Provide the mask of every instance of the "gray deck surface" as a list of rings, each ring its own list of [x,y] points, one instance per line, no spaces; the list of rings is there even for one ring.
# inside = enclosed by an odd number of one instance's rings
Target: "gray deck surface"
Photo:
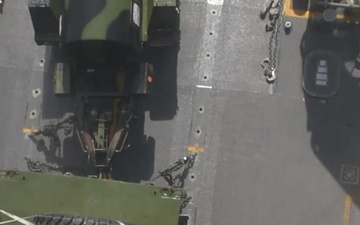
[[[263,0],[225,0],[223,6],[208,5],[205,0],[181,0],[181,49],[177,58],[175,53],[168,50],[159,51],[153,58],[158,77],[154,96],[149,101],[137,103],[140,118],[132,137],[134,141],[133,148],[121,155],[117,168],[118,179],[135,182],[150,179],[156,172],[186,154],[187,146],[197,144],[205,147],[205,152],[200,154],[191,172],[196,179],[186,181],[185,187],[194,198],[194,204],[198,207],[196,223],[200,225],[218,224],[289,225],[320,224],[335,225],[344,224],[344,207],[347,194],[358,197],[358,185],[345,184],[340,181],[341,165],[359,166],[360,126],[359,81],[345,72],[338,95],[323,104],[317,100],[305,98],[301,86],[301,63],[300,43],[306,27],[306,21],[292,18],[294,29],[289,36],[283,35],[279,71],[273,95],[269,95],[269,85],[265,82],[259,63],[267,56],[268,38],[264,31],[264,24],[258,17],[259,8],[263,5]],[[64,141],[61,156],[57,156],[40,144],[36,145],[21,132],[24,127],[38,127],[51,119],[61,118],[74,109],[74,102],[68,99],[56,99],[52,92],[52,77],[46,75],[48,49],[36,46],[33,40],[33,31],[26,0],[8,0],[0,17],[0,142],[2,146],[0,152],[0,169],[12,169],[27,170],[24,157],[28,155],[32,158],[65,165],[71,170],[85,175],[91,168],[86,161],[86,154],[81,151],[76,138],[68,138]],[[349,215],[353,225],[359,223],[360,215],[356,200]],[[41,95],[34,98],[31,91],[37,88],[41,89]],[[36,118],[30,120],[29,115],[32,109],[38,110]],[[200,106],[204,106],[204,113],[200,115],[196,112]],[[201,136],[195,136],[194,130],[201,128]],[[45,59],[45,66],[40,65],[40,59]],[[211,86],[212,89],[200,87],[196,85]]]

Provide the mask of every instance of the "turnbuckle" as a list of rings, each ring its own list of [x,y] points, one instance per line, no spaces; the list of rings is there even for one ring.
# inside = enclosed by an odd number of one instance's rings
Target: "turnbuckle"
[[[270,62],[269,58],[265,58],[261,64],[262,67],[264,71],[264,74],[266,78],[267,82],[272,82],[276,79],[276,75],[275,71],[276,69],[272,67],[270,67]]]

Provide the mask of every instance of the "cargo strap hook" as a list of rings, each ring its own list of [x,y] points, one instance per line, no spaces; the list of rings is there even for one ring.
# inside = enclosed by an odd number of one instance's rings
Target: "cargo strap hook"
[[[275,71],[276,69],[271,67],[270,65],[270,61],[269,58],[265,58],[261,64],[262,67],[264,71],[264,75],[266,76],[266,80],[269,82],[273,82],[276,78],[276,74]]]

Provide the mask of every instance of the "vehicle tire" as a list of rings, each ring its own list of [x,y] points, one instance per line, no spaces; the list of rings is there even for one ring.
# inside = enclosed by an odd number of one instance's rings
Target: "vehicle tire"
[[[41,214],[43,215],[38,215],[34,218],[33,223],[36,225],[121,225],[122,223],[116,221],[101,219],[85,217],[77,216],[66,215],[52,214]]]

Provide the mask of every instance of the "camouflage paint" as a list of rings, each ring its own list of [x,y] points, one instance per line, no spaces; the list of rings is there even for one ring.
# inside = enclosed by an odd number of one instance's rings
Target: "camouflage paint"
[[[122,12],[126,10],[130,10],[131,0],[106,0],[106,3],[103,9],[87,23],[82,32],[81,39],[86,40],[105,40],[107,37],[107,31],[113,21],[114,21],[119,17]],[[79,0],[74,0],[77,1]]]
[[[90,178],[74,177],[26,172],[18,172],[18,174],[11,178],[0,171],[0,208],[13,214],[23,217],[37,214],[54,213],[84,216],[116,220],[136,225],[177,225],[180,212],[181,197],[175,195],[176,192],[180,196],[184,194],[180,189],[171,189],[175,192],[166,198],[163,191],[170,189],[150,185],[144,185],[115,181],[100,180]],[[7,220],[1,214],[2,220]]]
[[[103,40],[106,38],[112,23],[120,23],[115,21],[120,18],[122,13],[127,12],[126,16],[130,16],[130,12],[132,9],[133,0],[87,0],[85,11],[84,8],[84,2],[76,0],[50,0],[50,6],[54,14],[57,19],[66,12],[76,11],[81,19],[80,20],[80,24],[74,27],[74,29],[70,29],[70,32],[74,33],[75,31],[82,32],[76,35],[79,40]],[[157,0],[142,0],[143,7],[141,9],[142,17],[140,31],[140,40],[145,43],[148,39],[148,30],[152,15],[154,4],[165,5],[171,6],[176,5],[174,0],[159,3]],[[92,8],[90,14],[88,8],[90,7]],[[78,19],[75,23],[79,23]],[[121,27],[115,26],[119,29]],[[124,19],[125,15],[121,18]],[[130,17],[126,20],[129,21]]]
[[[109,68],[117,70],[118,64],[127,63],[127,59],[133,55],[137,55],[140,48],[140,28],[137,30],[131,29],[131,10],[132,0],[88,0],[84,1],[74,0],[66,0],[65,5],[66,9],[63,14],[63,19],[62,24],[64,32],[61,40],[63,48],[67,54],[73,58],[77,65],[83,65],[79,67],[88,67],[98,65],[105,65]]]

